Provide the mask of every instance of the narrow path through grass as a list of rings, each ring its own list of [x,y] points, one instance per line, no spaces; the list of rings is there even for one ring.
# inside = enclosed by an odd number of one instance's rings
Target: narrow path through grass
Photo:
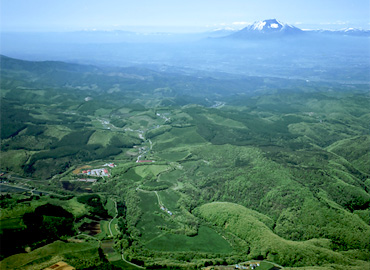
[[[111,219],[108,225],[109,230],[111,238],[112,236],[113,238],[113,234],[111,228],[112,221],[118,216],[117,202],[115,201],[113,202],[115,203],[116,215],[112,218],[114,219]]]

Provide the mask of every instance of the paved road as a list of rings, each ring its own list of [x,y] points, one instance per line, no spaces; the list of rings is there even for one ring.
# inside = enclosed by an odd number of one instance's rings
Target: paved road
[[[30,188],[18,185],[12,185],[1,183],[0,184],[0,189],[1,191],[1,186],[17,189],[19,189],[25,191],[30,191],[33,195],[35,191],[36,192],[46,194],[52,194],[57,196],[64,197],[63,195],[55,194],[52,193],[47,191],[37,190],[35,189],[37,188]]]

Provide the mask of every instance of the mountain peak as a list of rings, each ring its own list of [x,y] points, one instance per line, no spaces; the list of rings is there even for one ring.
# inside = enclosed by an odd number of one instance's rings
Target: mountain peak
[[[277,30],[283,28],[284,24],[275,19],[267,19],[269,20],[259,21],[255,22],[250,28],[254,29],[252,30],[257,30],[262,31],[266,29],[275,29]]]
[[[276,19],[268,19],[261,21],[257,21],[251,25],[248,26],[236,33],[230,36],[237,38],[256,37],[279,36],[279,37],[284,36],[298,34],[304,32],[300,29],[291,25],[281,22]]]

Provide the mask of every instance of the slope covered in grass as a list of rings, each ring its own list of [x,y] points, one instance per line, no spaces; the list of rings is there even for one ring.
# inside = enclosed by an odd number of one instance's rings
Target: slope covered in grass
[[[300,242],[287,240],[280,237],[275,234],[263,223],[251,214],[250,210],[242,206],[231,203],[226,203],[216,202],[203,205],[196,209],[195,213],[205,220],[225,229],[246,241],[249,245],[245,247],[249,252],[248,258],[267,259],[278,263],[285,266],[313,266],[330,264],[353,265],[355,262],[344,255],[324,247],[320,247],[315,243],[311,241],[304,241]],[[361,265],[369,267],[370,263],[361,261]]]
[[[90,243],[67,243],[60,241],[56,241],[50,244],[34,250],[28,253],[21,253],[9,257],[0,262],[0,268],[4,270],[17,269],[22,269],[26,270],[31,269],[43,269],[59,261],[65,261],[77,268],[93,266],[94,264],[99,258],[98,246],[96,242]]]

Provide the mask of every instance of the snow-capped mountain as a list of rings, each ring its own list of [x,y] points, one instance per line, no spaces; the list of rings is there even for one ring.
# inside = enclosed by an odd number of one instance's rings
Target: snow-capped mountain
[[[238,38],[261,37],[270,37],[274,36],[278,37],[296,35],[304,33],[302,30],[296,27],[279,21],[275,19],[269,19],[262,21],[258,21],[231,35],[229,37]]]

